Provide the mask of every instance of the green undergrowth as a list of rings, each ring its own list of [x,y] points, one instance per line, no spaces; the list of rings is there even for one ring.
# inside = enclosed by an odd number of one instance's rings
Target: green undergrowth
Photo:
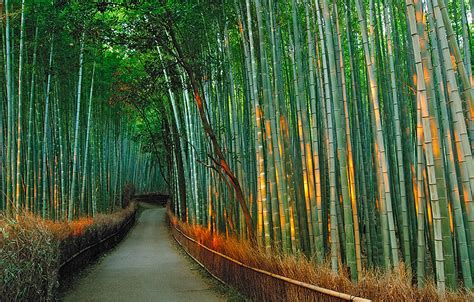
[[[0,215],[0,230],[2,234],[0,238],[0,301],[55,301],[59,284],[58,277],[60,266],[77,253],[87,247],[117,232],[137,211],[137,204],[133,202],[124,209],[105,215],[100,214],[93,218],[86,217],[70,222],[54,222],[26,213],[11,217]]]

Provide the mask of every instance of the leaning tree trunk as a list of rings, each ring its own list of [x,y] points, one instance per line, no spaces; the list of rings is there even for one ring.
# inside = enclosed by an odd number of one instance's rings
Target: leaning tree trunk
[[[248,238],[253,242],[255,242],[255,237],[253,231],[252,218],[248,209],[242,189],[236,176],[230,168],[219,144],[216,136],[211,126],[210,126],[208,118],[205,112],[204,105],[205,100],[200,93],[198,84],[194,76],[193,69],[186,63],[184,55],[175,36],[174,32],[172,28],[168,28],[168,32],[172,43],[177,53],[176,59],[186,72],[190,82],[195,100],[204,130],[211,141],[211,143],[218,158],[215,162],[228,178],[235,191],[237,200],[241,207],[246,221]]]

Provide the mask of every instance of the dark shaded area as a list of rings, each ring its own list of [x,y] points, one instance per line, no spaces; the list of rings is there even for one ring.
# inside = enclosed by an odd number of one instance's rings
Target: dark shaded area
[[[166,206],[169,201],[170,196],[168,194],[162,193],[158,193],[154,192],[156,193],[149,193],[138,195],[135,196],[135,200],[138,202],[145,202],[151,204],[158,205],[164,207]]]

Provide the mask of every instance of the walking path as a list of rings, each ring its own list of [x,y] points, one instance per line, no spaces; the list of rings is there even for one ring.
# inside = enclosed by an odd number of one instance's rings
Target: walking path
[[[224,301],[223,297],[211,289],[209,284],[205,282],[198,272],[193,271],[189,262],[177,249],[169,232],[165,221],[166,209],[147,206],[147,209],[142,212],[135,226],[123,241],[96,265],[86,271],[80,279],[73,282],[71,288],[64,294],[63,301],[183,301]]]

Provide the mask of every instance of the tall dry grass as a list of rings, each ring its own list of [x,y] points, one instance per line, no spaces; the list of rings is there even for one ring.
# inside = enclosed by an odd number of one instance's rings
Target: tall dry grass
[[[124,223],[126,223],[130,217],[136,213],[138,205],[132,201],[126,208],[110,214],[99,214],[93,218],[83,218],[71,223],[63,223],[57,228],[52,231],[53,235],[60,241],[60,263],[63,263],[78,252],[90,245],[114,233],[120,229]]]
[[[0,266],[0,301],[55,301],[58,284],[58,273],[61,264],[82,249],[116,232],[137,210],[137,204],[132,201],[126,208],[111,214],[100,214],[93,218],[86,217],[70,222],[57,222],[40,218],[29,213],[20,213],[14,217],[9,217],[0,214]]]
[[[32,215],[25,214],[13,219],[3,216],[0,217],[0,228],[2,232],[0,239],[0,301],[40,301],[38,300],[50,301],[54,299],[55,291],[58,285],[59,246],[59,242],[53,235],[45,222],[41,219]]]
[[[359,278],[359,282],[355,283],[351,282],[349,276],[342,272],[336,273],[332,272],[329,261],[318,265],[313,259],[309,259],[302,254],[294,255],[284,255],[280,253],[269,255],[260,247],[254,247],[247,242],[233,238],[226,238],[221,235],[213,234],[206,228],[188,225],[178,220],[170,212],[170,222],[188,236],[202,244],[249,266],[264,270],[269,272],[320,287],[376,301],[474,301],[474,296],[464,291],[448,291],[444,297],[439,295],[433,282],[429,282],[422,290],[412,284],[412,276],[403,264],[390,271],[385,271],[378,269],[365,270]],[[234,280],[236,284],[230,284],[238,289],[242,290],[253,298],[262,299],[266,301],[281,301],[284,294],[288,299],[312,301],[307,295],[307,291],[302,289],[298,292],[293,285],[286,289],[276,288],[287,286],[280,282],[265,281],[260,277],[249,278],[249,272],[222,272],[221,268],[217,267],[215,258],[213,263],[209,263],[213,270],[218,271],[228,280]],[[236,266],[221,262],[226,270],[237,270]],[[195,251],[202,260],[207,261],[203,252]],[[265,286],[274,286],[275,288],[263,288],[262,282],[265,282]],[[265,295],[254,292],[265,290]],[[247,279],[249,284],[241,285]],[[230,275],[239,276],[238,278],[234,278]]]

